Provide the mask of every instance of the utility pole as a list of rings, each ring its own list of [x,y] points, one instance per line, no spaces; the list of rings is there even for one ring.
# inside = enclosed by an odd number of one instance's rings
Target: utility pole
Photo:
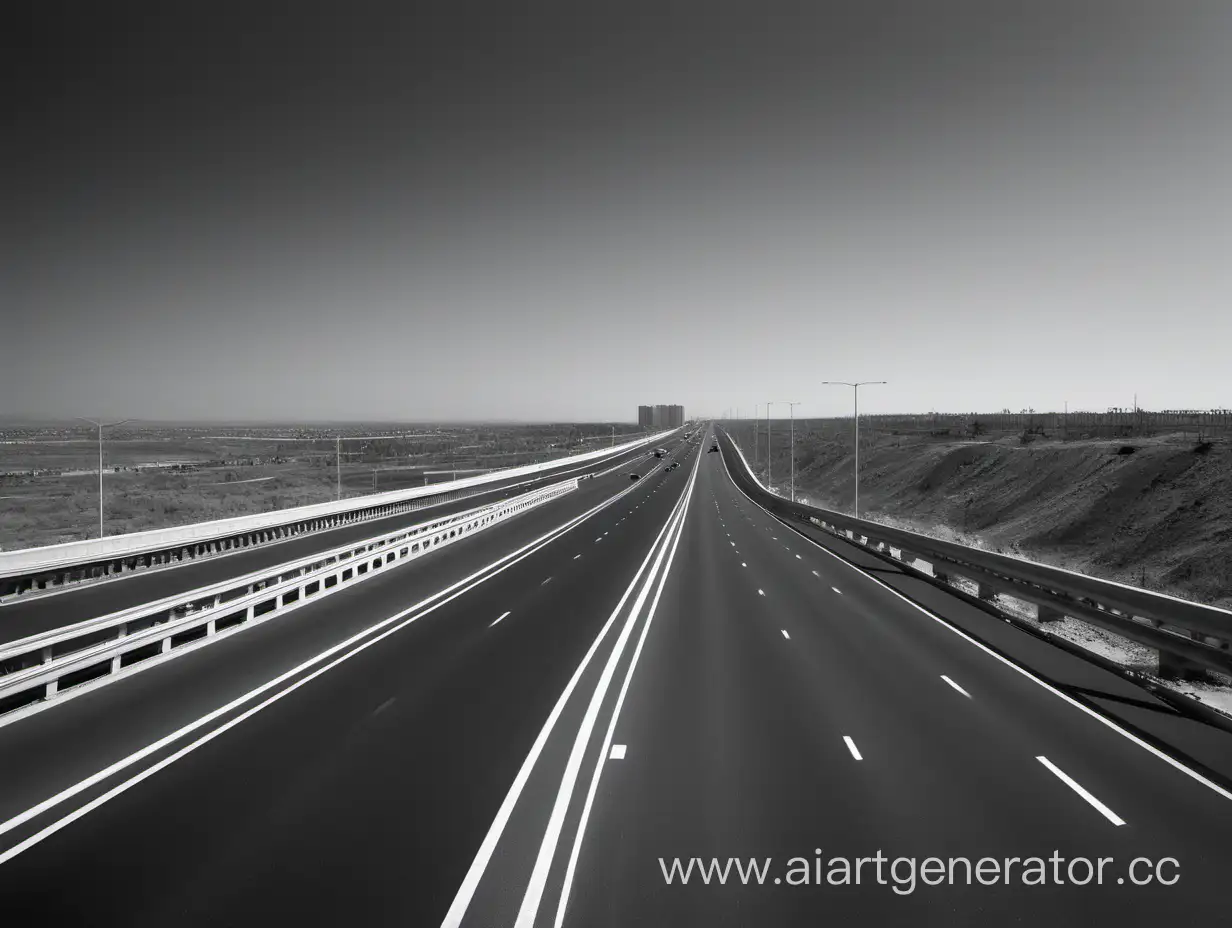
[[[341,497],[341,472],[340,468],[341,446],[341,438],[339,434],[336,438],[336,499],[340,501]]]
[[[854,434],[855,456],[854,460],[855,488],[854,517],[859,519],[859,430],[858,407],[858,387],[862,385],[883,384],[888,382],[859,382],[855,383],[845,382],[823,382],[823,385],[845,385],[853,387],[854,405]]]
[[[103,439],[102,432],[103,428],[121,425],[132,420],[127,419],[109,423],[105,423],[100,420],[95,420],[82,417],[75,417],[97,427],[98,455],[98,490],[99,538],[104,537],[104,507],[103,484]]]

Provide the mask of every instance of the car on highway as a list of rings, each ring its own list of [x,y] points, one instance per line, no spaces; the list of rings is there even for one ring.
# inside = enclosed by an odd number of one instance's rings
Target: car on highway
[[[640,479],[640,475],[636,473],[631,473],[630,475],[630,479],[632,480],[636,480]]]
[[[713,452],[719,451],[718,443],[714,443],[708,450],[708,453]]]

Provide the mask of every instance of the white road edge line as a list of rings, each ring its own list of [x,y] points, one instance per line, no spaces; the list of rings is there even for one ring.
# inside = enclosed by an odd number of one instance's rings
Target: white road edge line
[[[940,678],[964,696],[968,698],[971,698],[968,692],[958,684],[946,675],[942,674]]]
[[[442,923],[442,928],[458,928],[516,804],[547,741],[559,717],[590,662],[650,563],[662,540],[667,537],[674,517],[674,511],[665,522],[630,584],[578,666],[549,715],[515,778],[469,868]]]
[[[386,626],[393,626],[335,660],[153,766],[132,777],[1,854],[0,865],[145,779],[154,773],[323,673],[500,573],[549,544],[628,493],[628,489],[563,523],[520,548],[492,562],[453,584],[332,646],[267,682],[54,795],[0,824],[0,834],[6,833],[226,714],[311,667],[352,646]]]
[[[611,682],[643,605],[657,581],[658,587],[647,614],[639,646],[643,641],[672,565],[683,528],[696,478],[696,466],[671,518],[672,528],[667,541],[661,546],[655,563],[612,650],[591,698],[575,739],[540,846],[536,861],[513,928],[533,928],[563,827],[586,750]],[[601,767],[609,739],[605,738],[604,746],[600,753],[596,773]],[[632,661],[620,693],[625,691],[633,666]],[[611,726],[617,717],[614,712]]]
[[[489,625],[489,628],[493,627],[512,613],[510,611],[506,611]]]
[[[1041,755],[1036,757],[1037,760],[1115,825],[1120,826],[1126,823],[1093,795],[1045,757]]]
[[[851,737],[846,735],[842,738],[855,760],[859,761],[864,760]]]
[[[843,565],[884,589],[908,605],[1003,664],[1168,764],[1228,800],[1232,800],[1232,793],[1218,784],[1130,732],[1111,719],[1083,704],[1045,681],[1023,666],[996,652],[946,620],[913,601],[877,577],[866,572],[801,532],[800,536]],[[737,490],[772,518],[772,514],[750,498],[733,480],[728,469],[728,476]]]
[[[607,746],[612,740],[619,716],[645,641],[657,609],[658,603],[680,540],[687,517],[687,503],[672,545],[672,550],[667,566],[661,575],[660,583],[650,607],[615,704],[605,737],[604,745],[599,754],[600,759],[596,766],[579,821],[562,885],[554,927],[561,928],[564,918],[584,834],[603,769],[603,759]],[[695,464],[694,480],[698,469]]]

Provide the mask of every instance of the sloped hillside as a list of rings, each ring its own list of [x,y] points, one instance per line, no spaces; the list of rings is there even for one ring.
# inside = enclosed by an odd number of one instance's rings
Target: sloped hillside
[[[864,516],[888,518],[917,530],[1017,553],[1046,562],[1219,605],[1232,606],[1232,448],[1220,444],[1200,446],[1183,436],[1117,441],[954,441],[882,434],[861,440],[861,509]],[[851,436],[818,435],[801,426],[796,433],[796,491],[817,505],[849,512],[854,494]],[[789,464],[787,435],[774,435],[772,470],[775,486],[786,493]],[[765,474],[765,441],[763,432],[759,471]],[[736,432],[749,450],[753,435]]]

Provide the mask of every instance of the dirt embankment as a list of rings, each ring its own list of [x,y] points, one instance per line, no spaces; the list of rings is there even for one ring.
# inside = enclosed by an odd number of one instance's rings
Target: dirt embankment
[[[1017,437],[985,442],[880,434],[861,438],[861,514],[935,535],[1009,552],[1095,575],[1227,607],[1232,606],[1232,447],[1222,442],[1200,447],[1183,435],[1116,441],[1036,441],[1023,445]],[[816,505],[850,512],[854,493],[851,435],[817,434],[796,425],[796,491]],[[790,461],[786,434],[773,434],[774,486],[786,493]],[[765,474],[765,435],[762,431],[759,473]],[[734,431],[751,451],[751,430]]]

